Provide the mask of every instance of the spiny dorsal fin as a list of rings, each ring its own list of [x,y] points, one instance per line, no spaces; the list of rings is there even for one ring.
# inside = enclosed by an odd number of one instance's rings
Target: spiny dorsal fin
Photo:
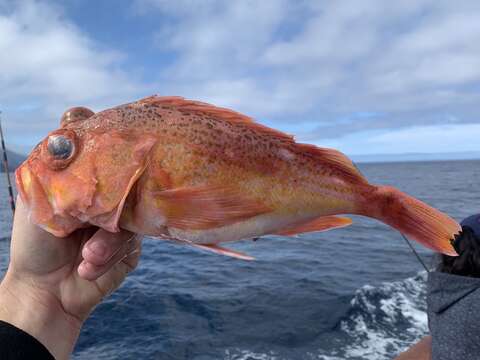
[[[163,97],[155,95],[137,101],[140,104],[155,104],[175,107],[184,111],[201,112],[223,120],[242,124],[264,135],[270,136],[277,139],[285,146],[290,146],[299,150],[299,151],[318,159],[322,161],[336,172],[342,175],[348,180],[352,182],[365,184],[369,182],[365,178],[355,166],[351,160],[342,153],[334,149],[322,148],[313,145],[296,143],[294,137],[279,131],[255,122],[252,118],[229,109],[219,107],[206,103],[197,101],[189,100],[179,96],[173,96]]]
[[[183,111],[199,113],[200,112],[225,121],[243,124],[264,134],[275,137],[281,140],[289,142],[294,142],[294,137],[277,130],[265,126],[254,121],[252,118],[232,110],[212,105],[204,102],[189,100],[179,96],[173,96],[163,97],[155,95],[139,100],[138,103],[143,104],[155,104],[159,105],[172,106]]]
[[[322,161],[330,166],[335,171],[343,175],[345,178],[357,183],[368,184],[368,181],[349,158],[338,150],[327,148],[323,148],[308,144],[304,144],[296,143],[296,146],[303,152]]]
[[[154,103],[159,105],[172,106],[185,111],[202,112],[230,120],[238,122],[251,123],[255,123],[253,119],[247,116],[226,108],[219,107],[200,101],[189,100],[179,96],[166,96],[164,97],[155,95],[139,100],[138,103]]]

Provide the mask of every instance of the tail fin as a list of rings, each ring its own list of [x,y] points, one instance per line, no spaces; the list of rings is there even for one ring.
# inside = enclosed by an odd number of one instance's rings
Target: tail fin
[[[461,230],[461,226],[454,220],[447,215],[424,203],[392,187],[386,186],[377,186],[375,190],[368,198],[366,203],[364,215],[375,218],[391,226],[410,238],[433,250],[447,255],[456,256],[457,254],[452,245],[455,236],[459,234]]]

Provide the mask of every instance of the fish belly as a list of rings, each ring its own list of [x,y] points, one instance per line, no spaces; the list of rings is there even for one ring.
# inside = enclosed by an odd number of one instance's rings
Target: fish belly
[[[313,214],[304,214],[295,216],[284,214],[263,214],[247,220],[221,227],[204,230],[186,230],[175,228],[167,227],[167,235],[176,240],[191,242],[197,244],[215,244],[236,241],[244,239],[250,239],[256,237],[274,233],[281,229],[288,227],[303,220],[307,221],[318,216]]]

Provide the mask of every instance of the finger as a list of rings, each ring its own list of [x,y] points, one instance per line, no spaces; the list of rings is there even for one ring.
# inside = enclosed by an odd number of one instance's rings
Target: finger
[[[115,264],[123,259],[127,253],[133,252],[138,245],[135,240],[131,241],[124,241],[106,263],[99,265],[90,262],[86,260],[83,260],[78,267],[78,271],[80,276],[88,280],[95,280],[111,269]]]
[[[129,253],[126,254],[124,258],[119,261],[113,266],[111,270],[99,278],[97,282],[101,288],[108,289],[105,294],[108,295],[112,293],[116,289],[119,287],[129,273],[133,271],[138,265],[141,254],[141,248],[142,242],[140,237],[138,247]]]
[[[115,266],[119,267],[122,272],[126,274],[127,274],[133,271],[137,266],[139,262],[141,254],[142,247],[141,246],[141,241],[139,245],[134,251],[133,251],[127,254],[122,261],[118,262]]]
[[[59,238],[54,236],[28,220],[29,209],[18,196],[13,229],[11,247],[11,265],[18,269],[22,269],[40,275],[48,274],[55,271],[64,266],[68,265],[77,260],[80,247],[83,242],[84,236],[91,235],[95,228],[83,229],[79,229],[66,238]]]
[[[82,256],[85,261],[94,265],[99,266],[105,265],[112,258],[116,255],[129,239],[133,238],[133,234],[124,230],[118,233],[111,233],[104,230],[100,229],[86,242],[82,250]]]
[[[107,272],[98,278],[96,281],[97,284],[102,293],[102,297],[104,298],[108,296],[114,292],[122,283],[125,279],[128,273],[134,270],[138,264],[141,252],[141,239],[139,245],[135,250],[130,253],[125,255],[125,257],[119,261]]]
[[[105,264],[99,265],[94,264],[89,262],[85,260],[79,265],[78,272],[81,277],[88,280],[95,280],[112,269],[115,265],[125,259],[129,255],[139,251],[141,242],[141,240],[137,235],[130,241],[125,241],[116,252]],[[114,272],[118,270],[113,269]]]

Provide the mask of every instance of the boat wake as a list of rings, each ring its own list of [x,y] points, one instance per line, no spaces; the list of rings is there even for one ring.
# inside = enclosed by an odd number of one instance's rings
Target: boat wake
[[[377,287],[367,285],[356,291],[355,297],[351,300],[351,306],[347,315],[339,324],[339,330],[349,339],[342,353],[344,359],[391,359],[395,355],[403,351],[427,333],[428,329],[425,298],[426,294],[426,272],[422,272],[416,276],[400,281],[385,283]]]
[[[335,331],[320,335],[317,350],[305,351],[301,354],[295,355],[295,359],[342,360],[384,360],[391,359],[427,334],[428,330],[425,299],[426,293],[426,272],[422,272],[415,276],[399,281],[384,283],[378,286],[365,285],[356,291],[348,311],[338,324]],[[292,359],[289,355],[273,352],[265,353],[236,349],[225,354],[224,360],[269,360]]]

